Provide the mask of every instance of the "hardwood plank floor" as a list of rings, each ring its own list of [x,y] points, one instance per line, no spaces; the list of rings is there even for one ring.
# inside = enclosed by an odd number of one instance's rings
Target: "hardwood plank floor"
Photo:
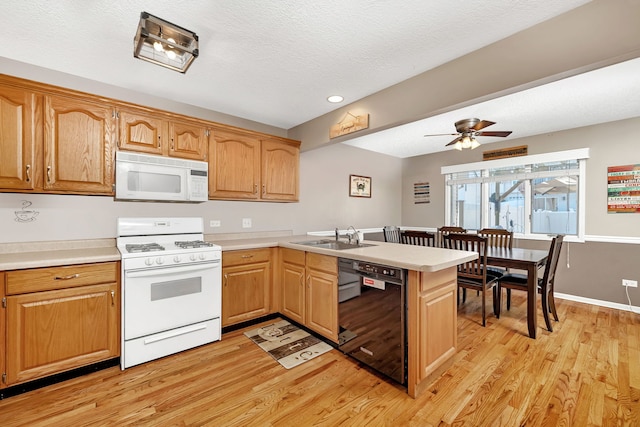
[[[511,312],[504,310],[500,320],[489,315],[486,329],[481,326],[479,298],[471,293],[458,313],[459,347],[452,366],[432,383],[419,399],[411,399],[401,387],[374,374],[361,365],[334,350],[291,370],[286,370],[239,331],[224,334],[222,341],[121,371],[114,367],[0,401],[0,425],[7,426],[282,426],[335,425],[358,426],[640,426],[640,315],[558,299],[557,306],[561,321],[554,324],[554,333],[539,329],[537,341],[527,338],[526,307],[523,297],[514,292]]]

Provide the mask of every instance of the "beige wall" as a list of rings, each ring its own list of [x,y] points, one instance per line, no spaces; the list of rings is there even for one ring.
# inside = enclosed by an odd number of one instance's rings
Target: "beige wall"
[[[590,157],[587,162],[586,189],[586,235],[598,236],[640,237],[640,214],[607,214],[607,166],[640,164],[640,150],[636,133],[640,125],[640,117],[605,124],[574,129],[526,138],[514,139],[482,146],[475,150],[460,151],[452,150],[435,154],[405,159],[403,163],[403,184],[402,221],[403,225],[430,227],[437,227],[444,224],[444,178],[441,174],[441,166],[478,162],[482,161],[482,151],[522,145],[528,145],[529,155],[581,148],[590,148]],[[412,183],[426,181],[431,183],[431,203],[427,205],[417,205],[413,204]]]
[[[121,216],[191,216],[204,217],[206,234],[284,230],[290,230],[297,234],[320,230],[345,229],[350,225],[360,228],[380,227],[385,224],[400,223],[401,185],[402,160],[348,146],[339,145],[302,153],[300,161],[300,203],[279,203],[212,201],[199,204],[121,202],[105,196],[39,195],[0,193],[0,243],[18,242],[110,238],[116,237],[116,219]],[[372,198],[353,198],[348,196],[348,180],[350,173],[372,177]],[[15,212],[21,210],[24,200],[31,203],[30,209],[40,212],[33,222],[17,222]],[[252,218],[252,229],[241,228],[242,218]],[[221,220],[221,228],[208,228],[209,220]]]

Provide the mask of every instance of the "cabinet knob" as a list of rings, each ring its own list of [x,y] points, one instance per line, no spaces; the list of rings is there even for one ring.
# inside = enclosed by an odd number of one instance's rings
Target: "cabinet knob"
[[[115,291],[111,291],[110,293],[111,297],[112,306],[115,305]]]
[[[224,274],[224,284],[225,288],[227,286],[227,282],[228,276],[227,274]]]
[[[74,274],[66,276],[56,276],[55,275],[54,280],[68,280],[76,278],[80,277],[79,276],[79,274],[75,273],[77,274]]]
[[[264,183],[262,186],[262,194],[265,195],[266,195],[266,186]]]
[[[29,182],[31,181],[31,167],[30,165],[26,165],[26,181]]]
[[[258,185],[256,184],[254,184],[254,193],[257,194],[258,192]]]
[[[47,166],[47,182],[51,183],[51,166]]]

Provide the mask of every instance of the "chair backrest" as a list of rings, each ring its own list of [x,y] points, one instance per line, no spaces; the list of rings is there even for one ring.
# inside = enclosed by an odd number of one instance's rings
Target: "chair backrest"
[[[443,237],[453,233],[467,233],[467,230],[462,227],[456,226],[442,226],[437,229],[438,239],[438,246],[444,247]]]
[[[546,264],[542,280],[543,285],[548,284],[549,286],[553,286],[557,267],[562,246],[564,235],[557,235],[552,239]]]
[[[408,230],[404,230],[401,235],[401,243],[406,244],[436,247],[436,237],[435,233],[426,232],[424,231]]]
[[[513,232],[502,229],[484,228],[479,230],[477,234],[482,237],[486,237],[488,246],[508,249],[512,249],[513,245]]]
[[[483,284],[486,281],[487,242],[487,238],[472,234],[455,233],[443,236],[443,247],[450,249],[476,252],[480,255],[477,259],[463,263],[458,265],[458,277],[464,277],[483,280]]]
[[[384,226],[383,231],[385,242],[399,243],[401,242],[400,238],[401,232],[400,228],[397,226]]]

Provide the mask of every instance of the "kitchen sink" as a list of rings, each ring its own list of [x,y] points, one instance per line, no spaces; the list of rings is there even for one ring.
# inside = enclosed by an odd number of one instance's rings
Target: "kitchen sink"
[[[374,246],[376,245],[363,243],[358,244],[348,243],[346,242],[327,239],[319,240],[297,242],[291,242],[293,243],[308,246],[327,249],[340,250],[360,248],[365,247]]]

